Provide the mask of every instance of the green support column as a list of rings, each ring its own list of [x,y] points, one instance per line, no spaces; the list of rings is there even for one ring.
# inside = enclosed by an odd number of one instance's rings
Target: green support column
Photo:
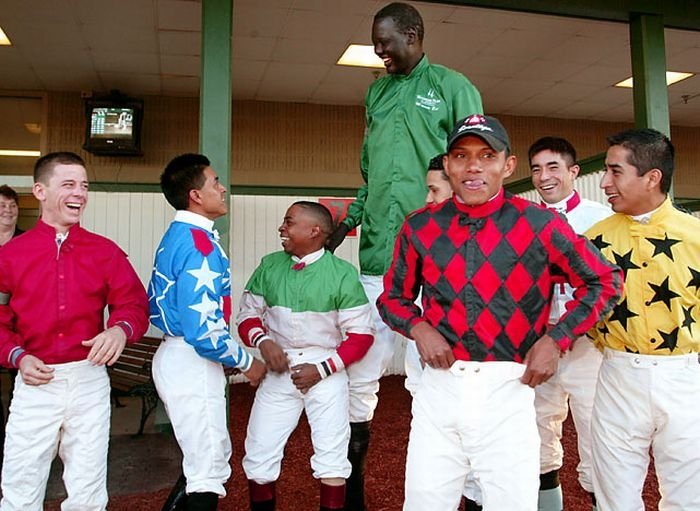
[[[231,40],[232,32],[232,0],[202,0],[202,11],[201,66],[199,142],[200,152],[208,156],[219,177],[221,183],[227,191],[227,201],[230,193],[232,106],[231,62],[232,58]],[[221,245],[229,252],[230,213],[216,221],[216,227],[221,236]]]
[[[670,137],[670,123],[668,93],[666,82],[666,66],[663,16],[659,15],[631,14],[630,19],[630,38],[634,87],[633,91],[635,118],[635,127],[640,128],[654,128]],[[668,193],[673,198],[673,183]]]
[[[200,99],[200,117],[199,142],[200,152],[208,156],[219,177],[221,183],[226,190],[226,200],[230,205],[230,191],[232,108],[231,62],[232,58],[231,38],[232,34],[232,8],[233,0],[203,0],[202,5],[201,72]],[[226,252],[230,254],[230,213],[216,220],[215,224],[220,236],[220,243]],[[229,385],[226,385],[226,399],[229,404]],[[228,423],[230,407],[226,406]]]
[[[670,136],[670,129],[668,95],[666,81],[666,67],[663,17],[659,15],[631,14],[630,19],[630,34],[632,65],[634,86],[633,90],[634,100],[635,122],[636,127],[641,128],[646,127],[655,129]]]

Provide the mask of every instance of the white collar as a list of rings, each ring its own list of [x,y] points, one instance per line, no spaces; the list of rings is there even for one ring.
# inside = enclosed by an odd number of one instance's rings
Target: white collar
[[[638,215],[630,215],[630,218],[636,222],[645,225],[649,223],[653,214],[661,208],[661,206],[660,206],[649,212]]]
[[[574,190],[570,195],[563,199],[555,203],[548,203],[543,200],[543,204],[544,204],[546,208],[555,210],[558,212],[565,213],[568,209],[568,201],[574,196],[575,192]]]
[[[302,258],[293,255],[291,256],[292,260],[296,263],[302,262],[306,265],[312,264],[318,260],[323,256],[325,252],[325,248],[321,248],[321,249],[306,255]]]
[[[191,224],[206,230],[213,233],[214,231],[213,227],[215,222],[199,214],[186,210],[177,210],[174,219],[174,221]]]

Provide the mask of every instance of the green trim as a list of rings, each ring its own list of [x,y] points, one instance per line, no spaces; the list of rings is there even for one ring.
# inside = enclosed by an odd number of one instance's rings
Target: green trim
[[[604,152],[584,159],[579,161],[580,171],[578,176],[583,176],[603,170],[605,166],[604,164],[606,153]]]
[[[110,192],[146,193],[161,193],[160,185],[156,183],[122,183],[100,182],[89,182],[89,191]]]
[[[323,187],[295,187],[236,185],[230,185],[230,193],[237,195],[253,195],[276,196],[284,195],[297,196],[304,196],[356,197],[357,192],[357,188]],[[160,185],[157,183],[122,183],[100,182],[90,182],[90,191],[111,192],[140,193],[161,193]]]
[[[513,194],[518,194],[527,192],[533,190],[534,188],[530,177],[527,177],[504,184],[505,190]]]
[[[341,197],[347,197],[352,198],[356,197],[358,189],[354,188],[311,187],[293,187],[234,185],[232,187],[232,193],[238,195],[252,195],[275,196],[285,195],[296,196],[318,196]]]
[[[605,152],[578,161],[580,169],[579,176],[584,176],[604,169]],[[530,176],[505,184],[504,188],[512,194],[518,194],[527,192],[534,189]]]
[[[692,211],[700,211],[700,199],[696,198],[674,198],[674,202]]]
[[[512,11],[609,21],[628,23],[631,13],[640,13],[662,15],[664,19],[664,23],[667,27],[699,31],[700,27],[700,12],[697,8],[697,0],[674,0],[670,1],[650,0],[561,0],[554,2],[547,0],[425,0],[432,3],[457,5],[508,10]]]

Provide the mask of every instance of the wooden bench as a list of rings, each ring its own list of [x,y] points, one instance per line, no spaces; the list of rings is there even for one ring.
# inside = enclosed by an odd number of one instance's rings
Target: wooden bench
[[[142,405],[140,424],[137,436],[142,435],[146,421],[158,404],[158,395],[152,377],[152,359],[161,342],[161,338],[145,337],[136,343],[127,344],[120,357],[116,363],[108,368],[112,389],[118,405],[118,397],[119,393],[127,395],[140,397]]]

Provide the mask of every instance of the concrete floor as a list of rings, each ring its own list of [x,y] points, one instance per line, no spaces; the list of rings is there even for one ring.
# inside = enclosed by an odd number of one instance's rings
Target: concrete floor
[[[156,491],[160,489],[171,487],[181,472],[181,453],[172,434],[157,432],[154,426],[155,412],[149,417],[143,435],[136,437],[140,419],[141,403],[139,398],[124,397],[119,399],[123,407],[117,407],[112,403],[111,432],[108,462],[108,491],[110,495],[125,495]],[[57,456],[52,465],[45,501],[62,500],[66,495],[61,477],[63,465]],[[4,370],[0,375],[0,394],[6,418],[10,384],[9,376]]]

